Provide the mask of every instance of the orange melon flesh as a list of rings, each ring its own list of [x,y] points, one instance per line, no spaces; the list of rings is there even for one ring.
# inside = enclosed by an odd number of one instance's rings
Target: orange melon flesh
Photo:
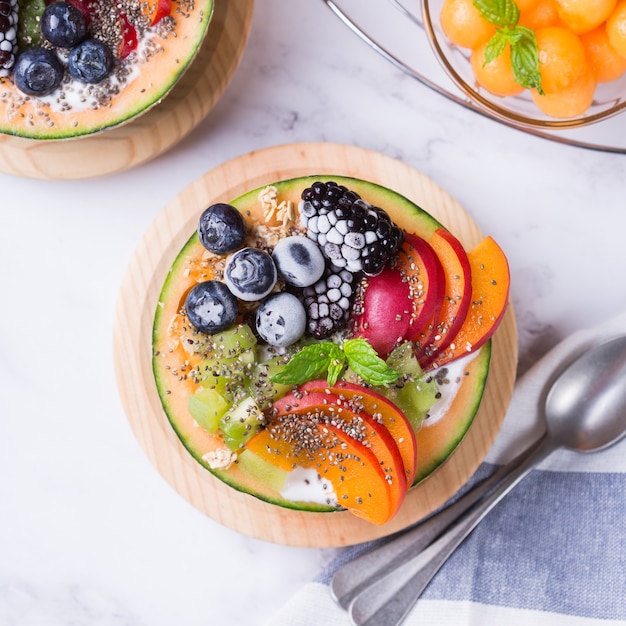
[[[365,446],[347,435],[338,428],[330,424],[310,424],[317,431],[320,437],[327,439],[329,434],[335,441],[332,448],[314,456],[301,454],[294,458],[291,444],[273,436],[271,424],[252,438],[245,446],[253,453],[287,471],[293,470],[294,464],[300,467],[316,469],[321,476],[329,480],[333,486],[339,504],[358,517],[379,525],[383,524],[391,519],[397,510],[399,502],[391,496],[391,488],[373,452]]]
[[[169,92],[194,59],[205,36],[213,11],[214,0],[197,0],[193,3],[173,0],[171,17],[175,26],[172,32],[163,35],[158,27],[149,31],[154,39],[155,53],[143,54],[136,62],[131,59],[137,58],[134,53],[123,62],[133,71],[137,71],[137,77],[124,83],[119,94],[112,95],[109,102],[96,107],[80,105],[78,91],[72,101],[69,91],[79,89],[85,94],[85,86],[73,81],[70,88],[63,83],[63,89],[67,94],[66,101],[70,106],[69,111],[55,103],[59,96],[57,92],[43,98],[27,97],[16,88],[11,77],[0,78],[0,88],[3,94],[0,104],[0,133],[38,140],[65,139],[84,136],[117,126],[134,118],[160,102]],[[100,92],[108,79],[103,84],[90,88],[90,92]],[[89,104],[97,99],[87,95]]]

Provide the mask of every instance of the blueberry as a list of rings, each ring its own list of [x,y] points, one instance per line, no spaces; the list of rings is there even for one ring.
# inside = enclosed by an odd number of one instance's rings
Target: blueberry
[[[280,240],[274,249],[272,257],[277,267],[279,275],[286,282],[298,287],[305,287],[313,284],[319,280],[324,272],[325,264],[324,257],[318,245],[307,237],[299,236],[291,236]]]
[[[63,48],[70,48],[81,42],[87,36],[87,28],[83,14],[74,6],[68,2],[60,1],[49,4],[43,12],[41,16],[40,26],[43,37],[55,46]]]
[[[224,270],[224,280],[233,294],[244,301],[255,301],[260,300],[269,294],[275,285],[277,278],[277,272],[276,267],[269,253],[263,250],[255,248],[242,248],[229,257]]]
[[[14,80],[18,89],[27,95],[38,96],[44,96],[52,92],[61,84],[64,72],[62,64],[56,54],[51,50],[41,47],[34,47],[25,50],[17,58],[14,69]]]
[[[210,280],[195,285],[188,294],[185,303],[186,312],[189,319],[196,329],[207,334],[212,334],[226,330],[235,324],[238,314],[238,304],[237,300],[224,283],[214,280]]]
[[[109,47],[104,43],[97,39],[90,38],[80,43],[71,50],[68,57],[68,72],[77,81],[90,84],[96,84],[102,82],[112,71],[114,64],[114,57]]]
[[[209,207],[201,214],[198,225],[198,235],[203,245],[211,252],[218,254],[225,254],[235,251],[243,245],[246,233],[245,222],[240,212],[233,206],[223,203],[218,203]]]
[[[303,336],[306,325],[306,315],[303,305],[297,297],[287,292],[281,292],[270,296],[261,303],[257,310],[256,317],[256,327],[259,336],[269,344],[274,346],[283,347],[291,345]]]

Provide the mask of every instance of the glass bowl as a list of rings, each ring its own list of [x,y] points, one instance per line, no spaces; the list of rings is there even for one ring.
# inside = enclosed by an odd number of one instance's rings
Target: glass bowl
[[[538,109],[527,90],[518,95],[502,97],[494,95],[482,87],[476,82],[470,63],[470,50],[458,47],[448,40],[440,24],[440,16],[443,0],[421,0],[423,24],[430,45],[442,67],[455,84],[477,108],[485,110],[494,116],[520,127],[540,129],[565,129],[578,128],[598,122],[620,113],[626,106],[626,74],[614,81],[603,83],[598,83],[592,104],[583,115],[569,118],[557,118],[546,115]]]

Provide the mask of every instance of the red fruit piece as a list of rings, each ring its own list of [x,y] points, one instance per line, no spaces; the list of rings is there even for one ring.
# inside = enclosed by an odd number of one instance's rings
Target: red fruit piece
[[[400,270],[387,266],[381,273],[373,277],[368,277],[364,290],[361,305],[353,319],[354,323],[354,336],[366,339],[381,357],[385,358],[398,343],[402,341],[409,328],[413,306],[409,284],[404,278]]]
[[[467,254],[471,268],[471,305],[463,323],[448,348],[437,356],[433,364],[439,366],[463,355],[476,351],[493,335],[505,313],[508,302],[510,286],[510,273],[507,259],[503,251],[491,237],[487,237]]]
[[[155,25],[165,17],[169,16],[171,14],[172,6],[172,0],[148,0],[147,2],[143,2],[141,7],[143,12],[147,17],[151,26]]]
[[[320,391],[333,394],[350,404],[358,406],[381,422],[387,429],[396,443],[401,456],[408,485],[412,484],[415,477],[417,458],[417,450],[415,434],[412,425],[401,410],[390,400],[375,391],[347,381],[339,381],[330,388],[326,380],[312,380],[300,386],[298,391],[305,392]]]
[[[430,368],[438,355],[450,345],[464,321],[471,303],[471,268],[467,254],[459,240],[447,230],[440,228],[435,231],[429,242],[442,264],[445,277],[445,298],[434,329],[434,335],[429,342],[422,347],[418,355],[418,359],[423,369]]]
[[[127,15],[121,12],[120,13],[120,20],[122,32],[122,39],[118,53],[119,58],[124,59],[137,48],[138,40],[137,32],[134,25],[130,21]]]

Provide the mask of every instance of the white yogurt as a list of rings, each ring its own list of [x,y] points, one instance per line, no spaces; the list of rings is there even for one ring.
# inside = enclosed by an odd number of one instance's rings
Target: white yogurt
[[[480,351],[476,351],[468,354],[430,372],[436,380],[440,377],[444,377],[442,370],[446,369],[445,383],[437,385],[440,393],[441,397],[431,408],[423,423],[425,426],[431,426],[440,420],[448,411],[463,382],[465,372],[469,363],[478,355]]]
[[[284,486],[281,492],[281,496],[288,500],[296,502],[307,502],[325,505],[337,506],[337,498],[332,485],[327,479],[320,476],[316,470],[297,467],[289,473]]]

